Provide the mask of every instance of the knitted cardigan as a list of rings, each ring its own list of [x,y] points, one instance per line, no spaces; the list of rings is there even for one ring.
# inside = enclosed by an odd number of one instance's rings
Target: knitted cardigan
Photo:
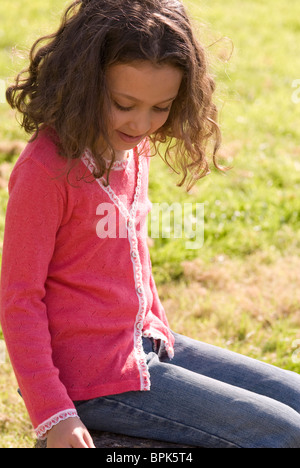
[[[149,157],[147,157],[148,145],[146,140],[131,152],[127,160],[115,163],[110,174],[109,185],[105,184],[106,178],[95,179],[92,173],[94,165],[93,158],[88,149],[71,171],[66,171],[66,161],[60,155],[48,129],[41,131],[37,139],[27,145],[17,162],[10,178],[2,261],[0,317],[7,348],[27,410],[38,437],[43,438],[48,430],[63,419],[77,416],[73,401],[132,391],[150,391],[150,380],[142,345],[142,336],[164,341],[169,357],[173,356],[174,339],[155,287],[147,243],[147,216],[151,208],[148,196]]]

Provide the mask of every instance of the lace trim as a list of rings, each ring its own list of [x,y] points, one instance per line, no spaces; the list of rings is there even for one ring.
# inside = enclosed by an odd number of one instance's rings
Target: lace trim
[[[127,169],[133,158],[133,154],[134,154],[133,150],[132,150],[128,152],[128,157],[125,159],[118,161],[118,160],[114,162],[111,168],[111,170],[118,171],[122,171]],[[88,158],[94,170],[97,167],[93,161],[93,157],[91,151],[87,148],[84,153],[83,158]],[[105,161],[106,169],[109,169],[111,164],[111,160],[104,159],[106,160]]]
[[[129,155],[126,159],[119,161],[115,161],[112,166],[111,169],[111,170],[120,171],[127,169],[128,166],[132,159],[133,153],[133,151],[131,151],[130,150]],[[106,160],[106,168],[109,169],[111,162],[111,160]]]
[[[52,427],[56,425],[60,422],[67,419],[73,417],[71,418],[78,417],[78,415],[76,409],[68,409],[66,410],[58,413],[53,416],[38,426],[35,430],[38,439],[44,440],[46,439],[45,435]]]
[[[150,377],[145,357],[142,341],[142,332],[144,319],[147,307],[147,300],[143,284],[142,269],[138,247],[138,240],[135,225],[135,220],[138,204],[142,183],[143,166],[142,161],[143,157],[139,155],[138,160],[139,167],[138,168],[137,183],[135,191],[134,200],[129,211],[111,187],[103,184],[105,178],[97,179],[98,184],[107,194],[125,218],[128,232],[128,238],[130,245],[130,253],[133,269],[136,292],[139,302],[139,308],[134,327],[134,349],[140,376],[141,390],[150,390]],[[82,161],[91,172],[93,172],[94,166],[92,156],[87,150],[82,157]]]
[[[146,391],[150,390],[150,377],[147,364],[146,363],[142,339],[142,332],[144,320],[147,308],[147,301],[142,278],[142,268],[140,258],[138,251],[137,240],[134,224],[129,229],[129,234],[128,236],[131,248],[131,257],[133,268],[136,290],[139,302],[139,308],[134,327],[134,348],[140,375],[141,390]]]
[[[151,330],[147,330],[149,331],[143,331],[143,336],[146,338],[153,338],[154,341],[159,340],[163,341],[167,353],[170,360],[172,360],[174,357],[174,350],[172,344],[171,346],[164,334],[160,333],[157,331],[156,330],[153,334]]]
[[[134,199],[129,212],[124,204],[116,194],[110,185],[104,186],[106,181],[104,177],[96,180],[102,189],[107,193],[109,197],[121,212],[124,217],[130,225],[130,221],[134,221],[136,214],[141,187],[142,177],[142,170],[141,157],[139,157],[139,166],[137,178],[137,183],[135,192]],[[81,159],[88,169],[93,173],[95,166],[92,155],[87,149]],[[125,163],[129,160],[125,161]],[[124,161],[120,161],[121,163]]]

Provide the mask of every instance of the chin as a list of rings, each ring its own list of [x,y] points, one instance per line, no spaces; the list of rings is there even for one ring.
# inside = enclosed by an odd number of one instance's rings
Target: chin
[[[113,148],[115,152],[126,152],[131,150],[135,148],[138,145],[122,145],[124,146],[120,145],[113,145]]]

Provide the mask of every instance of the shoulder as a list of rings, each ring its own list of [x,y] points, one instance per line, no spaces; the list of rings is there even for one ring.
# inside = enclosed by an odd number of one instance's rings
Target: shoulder
[[[68,161],[59,154],[58,141],[56,134],[48,128],[41,131],[33,141],[29,142],[20,156],[15,166],[15,170],[17,171],[22,167],[27,166],[31,166],[33,172],[43,171],[47,173],[52,177],[57,177],[62,170],[66,169]]]
[[[12,191],[23,194],[27,193],[32,195],[46,193],[48,194],[53,191],[58,192],[62,195],[65,193],[65,177],[67,165],[67,160],[59,155],[59,151],[54,139],[49,131],[42,131],[34,141],[29,142],[19,157],[14,167],[10,177],[8,189],[11,196]]]

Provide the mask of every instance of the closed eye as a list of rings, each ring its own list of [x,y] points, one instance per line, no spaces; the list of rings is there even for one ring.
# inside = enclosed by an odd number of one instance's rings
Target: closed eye
[[[169,107],[163,108],[156,107],[153,109],[157,112],[160,112],[165,113],[163,112],[167,113],[165,112],[170,112],[171,108],[171,106],[167,106]]]
[[[115,107],[121,111],[126,112],[132,111],[131,110],[134,108],[132,107],[124,107],[120,105],[116,102],[114,102],[114,105],[117,106]]]
[[[135,108],[133,107],[126,107],[122,106],[115,101],[114,100],[114,104],[117,109],[124,112],[129,112]],[[160,112],[165,113],[170,112],[172,106],[169,106],[165,108],[156,107],[152,108],[157,112]]]

